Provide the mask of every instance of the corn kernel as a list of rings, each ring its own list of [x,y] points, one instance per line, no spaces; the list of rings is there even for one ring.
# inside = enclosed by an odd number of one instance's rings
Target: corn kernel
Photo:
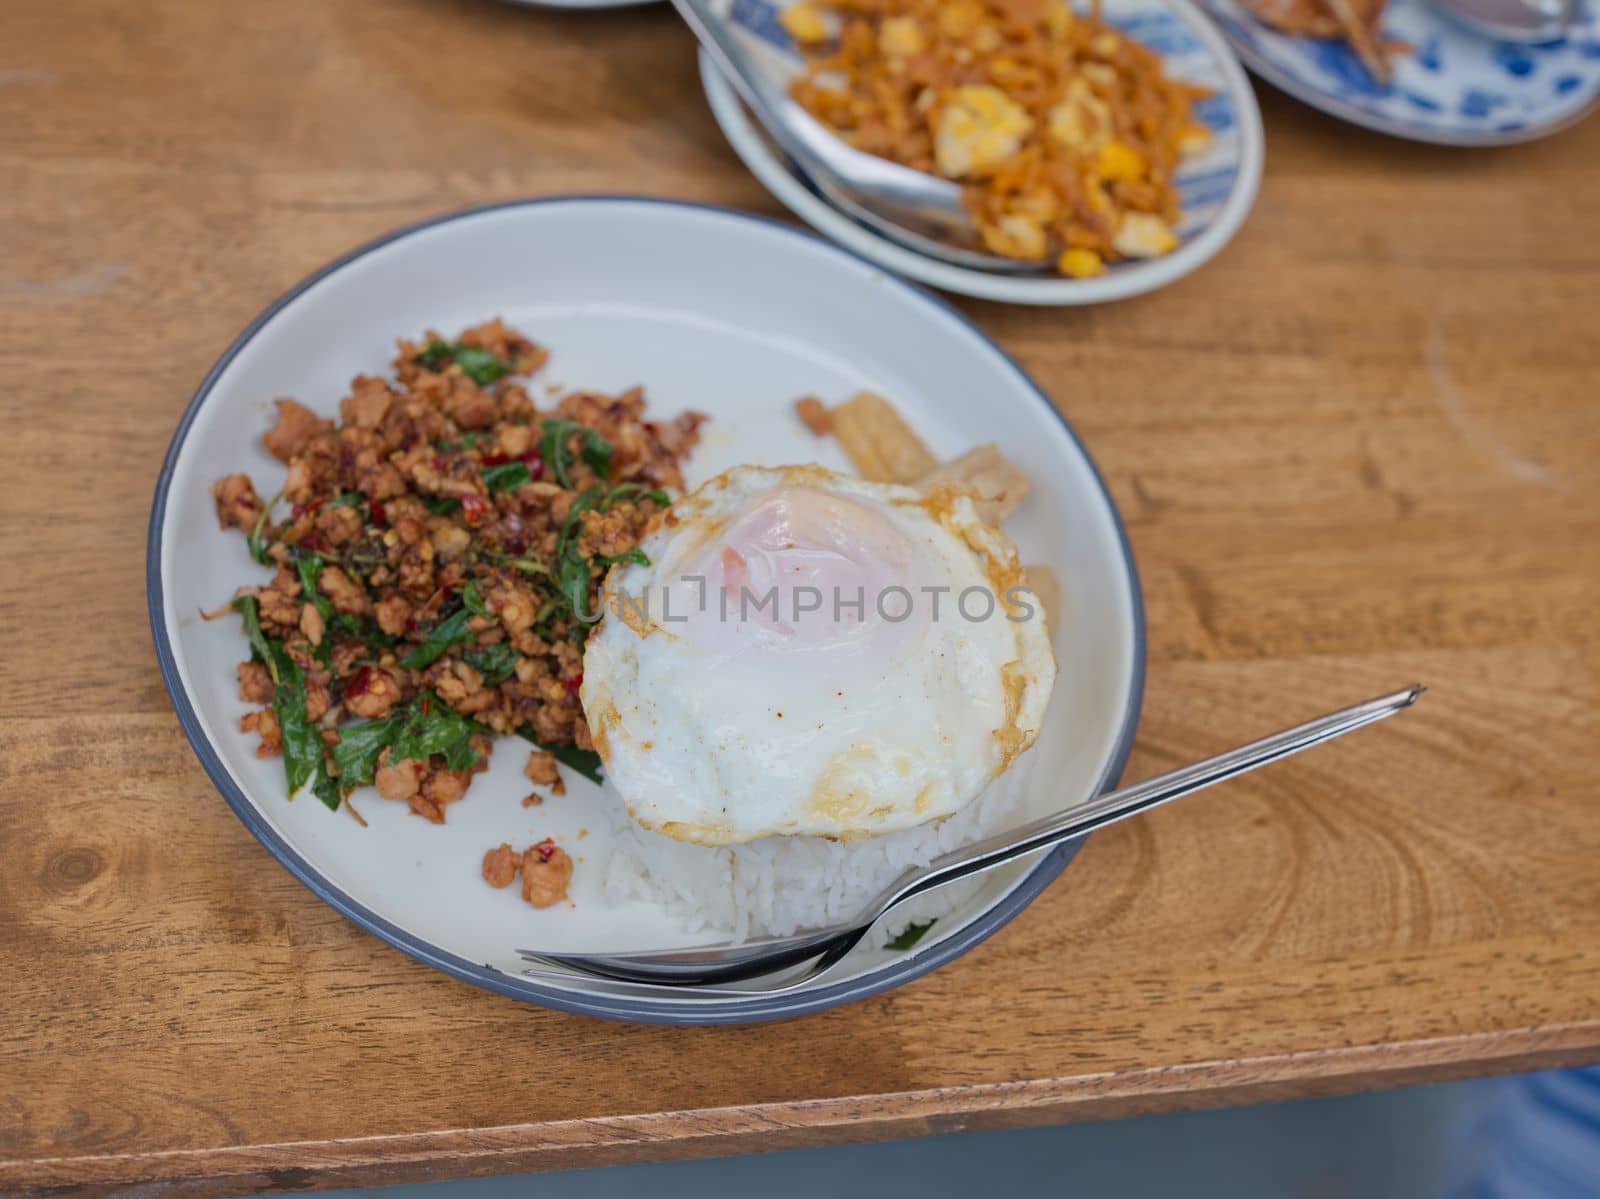
[[[1104,263],[1100,256],[1092,250],[1078,248],[1065,250],[1060,256],[1057,263],[1059,274],[1075,278],[1090,278],[1104,273]]]
[[[782,26],[797,43],[813,43],[826,40],[829,35],[827,25],[818,9],[808,3],[803,2],[789,6],[780,13],[779,20]]]
[[[886,57],[903,57],[918,54],[925,48],[925,42],[921,28],[913,17],[894,17],[883,21],[879,30],[879,48]]]
[[[1143,176],[1145,169],[1144,157],[1137,150],[1120,141],[1110,141],[1101,147],[1097,158],[1096,171],[1102,179],[1110,181],[1136,181]]]

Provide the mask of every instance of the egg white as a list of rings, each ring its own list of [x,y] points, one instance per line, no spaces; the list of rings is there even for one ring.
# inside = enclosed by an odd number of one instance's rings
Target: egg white
[[[852,478],[814,466],[732,468],[679,501],[640,546],[650,562],[617,565],[605,580],[605,618],[587,642],[581,695],[588,725],[609,777],[637,824],[676,839],[714,846],[779,835],[817,835],[852,841],[924,824],[960,810],[1032,743],[1041,724],[1056,672],[1041,605],[1026,594],[1014,544],[979,518],[966,494],[950,487],[929,492]],[[819,613],[796,611],[780,586],[780,613],[740,599],[734,579],[758,599],[768,582],[800,579],[835,582]],[[855,586],[865,591],[863,607],[854,608]]]

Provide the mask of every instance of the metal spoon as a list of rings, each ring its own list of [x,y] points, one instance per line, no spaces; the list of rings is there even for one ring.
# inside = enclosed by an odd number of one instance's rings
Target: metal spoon
[[[1411,705],[1424,689],[1419,685],[1362,703],[1293,727],[1216,756],[1102,796],[1076,808],[958,849],[905,873],[851,919],[826,928],[794,935],[688,949],[599,955],[518,950],[523,959],[545,968],[523,971],[527,977],[569,983],[576,977],[596,978],[627,992],[684,995],[683,987],[703,988],[694,994],[711,998],[756,994],[776,994],[805,985],[839,961],[862,940],[873,925],[894,907],[935,887],[994,868],[1032,852],[1064,842],[1242,774],[1381,719]],[[773,973],[816,958],[808,971],[761,990],[735,990],[714,985]]]
[[[922,254],[969,268],[1012,274],[1047,273],[1050,264],[1005,258],[983,251],[977,230],[962,202],[958,185],[853,148],[816,120],[763,71],[708,0],[673,0],[674,6],[773,141],[798,164],[824,197],[849,215]]]
[[[1433,7],[1443,15],[1475,32],[1495,40],[1526,44],[1547,42],[1562,38],[1576,18],[1577,0],[1431,0]]]

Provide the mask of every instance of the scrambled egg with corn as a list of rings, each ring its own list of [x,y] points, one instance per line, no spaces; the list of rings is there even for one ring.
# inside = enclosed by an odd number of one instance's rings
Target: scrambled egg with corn
[[[1180,198],[1173,178],[1182,160],[1207,150],[1211,135],[1192,110],[1207,90],[1167,78],[1159,55],[1111,28],[1097,10],[1078,15],[1062,0],[828,0],[826,7],[804,0],[785,9],[780,21],[807,58],[807,70],[791,87],[797,102],[859,149],[960,182],[980,233],[991,252],[1023,260],[1052,262],[1063,276],[1091,278],[1116,261],[1165,255],[1179,245]]]
[[[992,85],[968,85],[955,89],[943,105],[935,135],[935,156],[938,173],[952,179],[994,170],[1018,154],[1025,136],[1032,130],[1033,121],[1025,110]]]

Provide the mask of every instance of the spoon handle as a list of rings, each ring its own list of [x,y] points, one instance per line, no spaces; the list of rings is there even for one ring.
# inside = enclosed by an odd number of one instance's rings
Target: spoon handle
[[[1417,685],[1346,708],[1268,736],[1223,753],[1099,797],[1083,805],[943,855],[911,875],[882,903],[879,914],[909,897],[951,881],[988,870],[1040,849],[1067,841],[1258,768],[1384,718],[1412,705],[1425,688]]]
[[[674,7],[715,63],[771,136],[791,155],[809,162],[812,156],[775,109],[776,98],[771,93],[758,68],[753,65],[727,23],[713,10],[708,0],[673,0]]]

